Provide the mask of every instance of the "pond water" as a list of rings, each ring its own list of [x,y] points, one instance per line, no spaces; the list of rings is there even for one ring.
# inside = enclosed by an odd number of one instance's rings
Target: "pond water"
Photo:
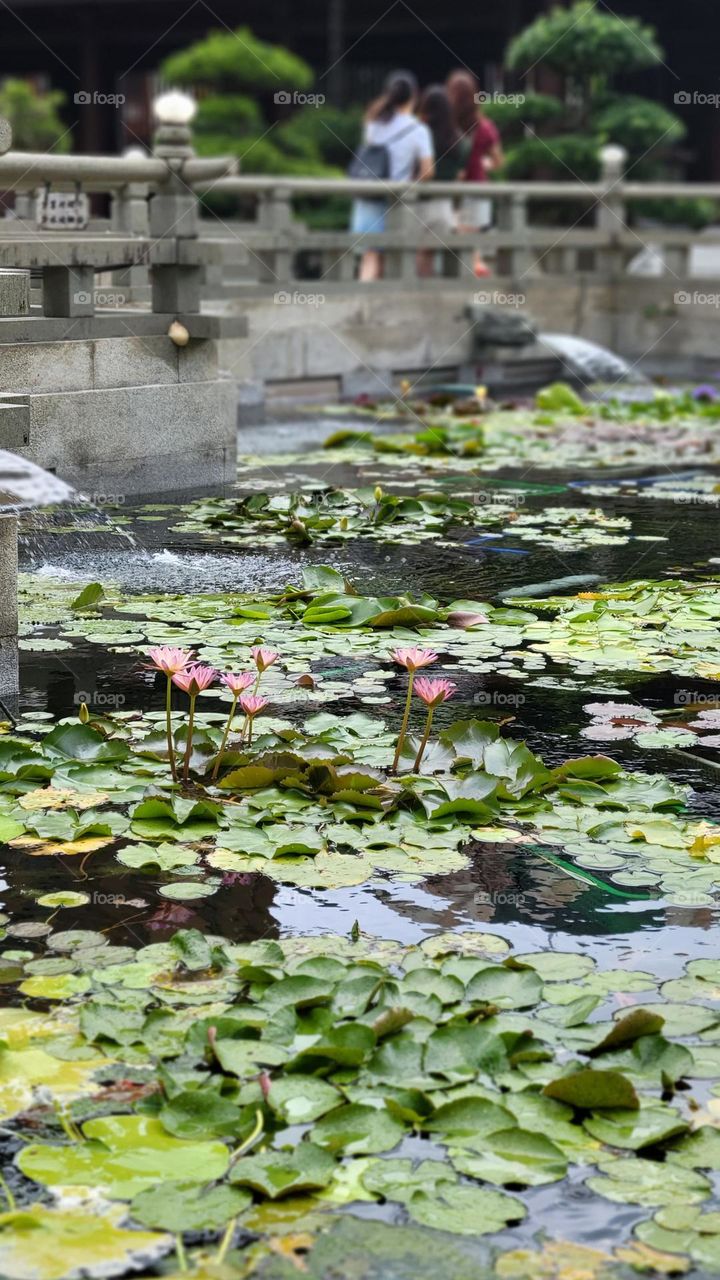
[[[529,544],[511,536],[487,542],[474,531],[456,531],[457,538],[399,546],[355,539],[337,545],[325,542],[302,548],[264,545],[263,537],[230,553],[225,545],[212,551],[213,534],[172,531],[192,495],[164,496],[79,518],[79,532],[53,532],[53,522],[37,515],[21,541],[21,566],[40,580],[115,583],[127,593],[169,592],[274,591],[297,578],[303,564],[330,564],[368,592],[427,591],[445,601],[463,597],[496,602],[528,587],[576,577],[590,585],[644,579],[708,577],[717,548],[716,512],[698,505],[643,501],[640,497],[587,498],[574,473],[505,470],[500,479],[521,485],[522,513],[541,513],[550,505],[584,509],[601,506],[605,513],[630,518],[633,533],[625,545],[566,550]],[[356,918],[368,933],[411,942],[441,928],[497,928],[518,947],[594,948],[615,965],[636,956],[635,965],[670,975],[689,958],[718,950],[713,930],[720,907],[685,908],[623,897],[582,882],[526,851],[509,858],[506,851],[488,859],[486,850],[466,872],[440,876],[417,888],[384,881],[346,890],[290,890],[262,882],[254,886],[251,903],[245,886],[194,909],[191,924],[244,939],[298,932],[347,931]],[[551,765],[593,747],[578,735],[588,718],[581,708],[594,700],[602,677],[567,688],[522,688],[503,678],[468,679],[455,673],[462,686],[445,719],[468,713],[512,716],[511,732]],[[89,688],[122,699],[122,707],[158,711],[163,707],[164,681],[150,679],[135,656],[117,656],[80,641],[61,654],[23,654],[21,675],[22,711],[50,711],[55,718],[73,714],[79,692]],[[400,468],[326,464],[313,453],[288,455],[284,472],[275,461],[299,429],[309,450],[333,428],[332,420],[309,429],[307,422],[270,424],[247,441],[257,450],[241,473],[238,493],[271,487],[274,492],[308,483],[349,488],[381,482],[388,491],[408,483]],[[720,816],[715,751],[671,756],[618,741],[611,752],[628,770],[665,771],[693,789],[692,807],[704,816]],[[604,683],[652,708],[667,708],[689,681],[626,672]],[[109,883],[98,862],[92,863],[109,892],[148,896],[148,879],[128,884],[127,873]],[[381,714],[392,722],[400,718],[404,691],[398,679]],[[5,900],[13,913],[22,912],[24,885],[15,884]],[[147,920],[134,918],[131,936],[149,939]],[[342,713],[363,707],[362,701],[344,698]],[[701,692],[714,693],[711,682],[693,681]],[[286,714],[306,715],[303,699]],[[125,931],[111,911],[116,937]],[[467,477],[458,476],[454,487],[467,486]]]
[[[207,493],[126,501],[95,513],[76,509],[25,517],[21,539],[24,623],[30,642],[21,652],[21,729],[75,715],[83,699],[100,716],[106,711],[162,713],[166,682],[147,669],[136,648],[69,629],[43,609],[44,593],[56,600],[58,589],[98,582],[123,600],[128,632],[132,632],[132,600],[165,594],[182,598],[235,592],[279,592],[309,565],[330,565],[365,595],[431,594],[443,605],[465,598],[498,606],[517,592],[518,605],[549,596],[601,592],[605,584],[652,580],[708,581],[717,571],[717,507],[668,495],[651,500],[635,485],[597,497],[592,488],[619,471],[505,468],[470,482],[493,515],[512,508],[519,519],[452,529],[409,540],[378,541],[361,534],[303,545],[264,533],[242,538],[194,522],[187,506]],[[37,920],[36,895],[73,889],[92,896],[92,929],[105,931],[112,944],[134,948],[169,939],[178,927],[245,941],[325,934],[350,935],[356,921],[364,935],[412,944],[455,930],[499,935],[519,953],[550,951],[594,956],[602,969],[647,971],[658,981],[678,977],[689,960],[716,960],[720,902],[711,895],[659,894],[651,885],[618,884],[600,862],[593,871],[538,835],[530,845],[474,841],[466,867],[410,883],[387,872],[349,887],[321,888],[279,883],[258,872],[225,874],[221,891],[200,900],[169,901],[160,891],[174,875],[120,866],[108,849],[80,859],[6,857],[0,907],[15,924]],[[570,757],[606,752],[631,774],[661,774],[692,789],[686,809],[697,821],[720,819],[717,748],[699,743],[644,745],[633,737],[588,738],[588,705],[609,700],[679,717],[687,704],[714,707],[717,684],[708,676],[626,668],[578,670],[552,658],[518,678],[518,666],[504,660],[499,669],[468,670],[451,657],[441,666],[459,685],[454,701],[438,710],[437,729],[472,716],[507,722],[505,730],[553,768]],[[251,453],[232,496],[335,486],[350,490],[380,485],[384,491],[411,496],[429,485],[444,496],[467,493],[468,473],[451,467],[420,476],[414,460],[323,457],[315,446],[335,425],[330,418],[302,421],[271,423],[246,437]],[[531,1187],[524,1196],[529,1216],[503,1243],[530,1246],[540,1225],[553,1237],[608,1249],[627,1237],[648,1210],[591,1195],[575,1171],[568,1184]],[[406,687],[399,674],[386,680],[382,698],[362,687],[363,670],[378,663],[350,649],[311,664],[332,709],[346,716],[358,711],[398,725]],[[554,508],[571,509],[581,517],[602,508],[615,541],[589,534],[576,545],[567,545],[568,515],[552,517]],[[283,720],[298,726],[320,705],[299,689],[282,703]],[[87,907],[62,911],[63,928],[88,928]],[[387,1206],[362,1205],[358,1214],[388,1219]],[[652,467],[621,473],[651,478]],[[401,1155],[420,1154],[406,1138]],[[538,542],[531,530],[554,535]]]

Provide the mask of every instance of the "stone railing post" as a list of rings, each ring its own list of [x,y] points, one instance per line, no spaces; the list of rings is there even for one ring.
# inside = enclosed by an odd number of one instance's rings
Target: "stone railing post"
[[[291,191],[287,186],[278,185],[262,195],[258,208],[258,226],[269,234],[270,245],[266,248],[261,248],[257,255],[260,261],[259,272],[261,280],[288,283],[292,277],[293,254],[291,235],[294,220]]]
[[[159,123],[154,142],[154,155],[167,163],[167,179],[160,185],[150,201],[149,226],[150,234],[156,241],[174,241],[175,253],[173,263],[155,262],[151,265],[152,310],[157,313],[170,314],[200,311],[201,291],[203,272],[198,264],[185,264],[180,261],[182,241],[197,239],[199,223],[199,201],[182,174],[184,162],[194,156],[189,125],[195,111],[195,104],[189,95],[169,91],[155,101],[155,112]]]
[[[128,183],[113,195],[111,207],[111,221],[113,230],[131,235],[147,236],[150,230],[149,211],[149,186],[145,183]],[[141,158],[146,154],[139,146],[125,149],[124,156],[132,159]]]
[[[402,247],[388,250],[385,256],[387,277],[406,281],[417,281],[417,239],[426,230],[419,193],[416,187],[411,187],[391,205],[386,218],[386,228],[389,233],[399,234],[404,243]],[[443,248],[439,238],[436,243],[438,248]],[[432,241],[432,234],[428,231],[427,236]]]
[[[129,183],[113,194],[111,205],[111,223],[113,231],[133,236],[148,237],[150,232],[149,205],[150,189],[148,183]],[[148,279],[147,266],[137,265],[113,271],[111,277],[113,288],[124,303],[147,297]],[[133,159],[144,157],[145,153],[139,146],[125,149],[124,156]]]
[[[609,144],[600,149],[601,179],[604,191],[597,208],[596,228],[604,233],[604,241],[597,254],[598,268],[604,277],[613,277],[622,273],[624,265],[621,237],[626,228],[626,205],[622,190],[623,177],[627,158],[627,150],[620,145]]]
[[[527,206],[527,196],[523,193],[514,193],[497,201],[497,214],[495,223],[498,230],[510,233],[512,243],[506,247],[500,245],[497,268],[498,274],[505,274],[515,279],[526,276],[531,271],[533,264],[533,256],[529,245]]]

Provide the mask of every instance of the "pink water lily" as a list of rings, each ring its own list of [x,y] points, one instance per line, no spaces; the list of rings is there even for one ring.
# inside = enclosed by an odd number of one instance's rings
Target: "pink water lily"
[[[253,646],[251,649],[251,654],[256,665],[258,672],[262,673],[268,668],[276,662],[279,657],[279,653],[263,646]]]
[[[252,734],[254,718],[268,705],[269,700],[262,696],[254,693],[252,694],[242,694],[239,700],[240,706],[244,712],[246,717],[246,722],[242,732],[244,737],[245,727],[247,727],[248,739],[248,746],[252,741]]]
[[[172,678],[174,684],[188,694],[190,698],[190,708],[188,721],[186,746],[183,769],[183,782],[188,783],[194,726],[196,698],[200,692],[210,687],[218,676],[218,672],[213,668],[196,664],[183,671],[177,672]]]
[[[430,735],[435,709],[454,695],[458,687],[451,681],[443,678],[431,679],[420,677],[415,684],[415,691],[428,708],[427,718],[424,733],[415,760],[413,768],[414,772],[418,771]]]
[[[409,677],[406,701],[392,765],[393,773],[397,770],[409,723],[413,691],[413,685],[416,671],[430,665],[438,660],[438,655],[435,651],[415,646],[413,647],[400,647],[391,651],[391,657],[399,665],[407,669]]]
[[[262,711],[268,704],[269,700],[261,695],[251,694],[245,694],[240,697],[240,705],[245,714],[252,717]]]
[[[166,732],[169,762],[173,781],[177,781],[177,775],[172,727],[172,713],[171,709],[172,691],[172,683],[175,675],[185,670],[192,661],[192,653],[182,648],[167,646],[158,646],[150,649],[149,654],[152,667],[165,674],[167,679],[166,690]]]
[[[243,693],[252,685],[256,677],[254,673],[250,672],[244,672],[239,674],[229,673],[222,673],[221,680],[235,697],[239,697]]]
[[[253,684],[256,678],[254,673],[249,672],[241,673],[223,673],[220,678],[232,695],[232,702],[218,754],[216,758],[211,777],[212,782],[216,780],[227,742],[232,722],[236,711],[238,700],[243,693]]]
[[[434,651],[416,646],[412,647],[402,647],[394,649],[391,653],[393,660],[400,665],[405,667],[411,673],[430,665],[438,660],[438,654]]]
[[[218,673],[215,669],[198,664],[196,664],[176,673],[173,677],[173,683],[187,693],[191,698],[210,687],[218,677]]]
[[[439,705],[451,698],[457,690],[457,686],[452,681],[443,678],[431,679],[420,677],[415,684],[415,693],[433,710]]]
[[[150,648],[149,655],[152,667],[169,676],[184,670],[192,663],[193,659],[192,653],[181,648],[166,646]]]

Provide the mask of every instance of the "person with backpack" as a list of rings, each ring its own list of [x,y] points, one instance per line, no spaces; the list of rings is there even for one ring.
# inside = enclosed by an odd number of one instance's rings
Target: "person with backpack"
[[[348,170],[349,177],[387,181],[424,181],[432,178],[434,173],[433,143],[429,129],[413,114],[418,87],[415,77],[408,71],[398,71],[388,77],[383,94],[370,106],[365,119],[363,142]],[[353,203],[351,229],[357,236],[384,231],[389,201],[386,197],[358,198]],[[382,253],[376,250],[363,252],[358,279],[365,283],[382,277]]]

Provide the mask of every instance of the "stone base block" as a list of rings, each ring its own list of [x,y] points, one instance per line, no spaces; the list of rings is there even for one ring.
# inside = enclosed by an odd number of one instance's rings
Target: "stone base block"
[[[17,588],[18,564],[17,539],[17,519],[12,515],[0,515],[0,636],[17,637],[18,623]]]
[[[234,381],[216,376],[215,380],[32,394],[26,397],[30,412],[29,445],[20,452],[86,494],[101,493],[128,495],[157,493],[231,483],[236,477],[236,389]]]
[[[18,659],[18,646],[16,637],[0,637],[0,697],[8,711],[15,717],[18,713],[19,666]],[[5,714],[0,706],[0,720],[5,719]]]

